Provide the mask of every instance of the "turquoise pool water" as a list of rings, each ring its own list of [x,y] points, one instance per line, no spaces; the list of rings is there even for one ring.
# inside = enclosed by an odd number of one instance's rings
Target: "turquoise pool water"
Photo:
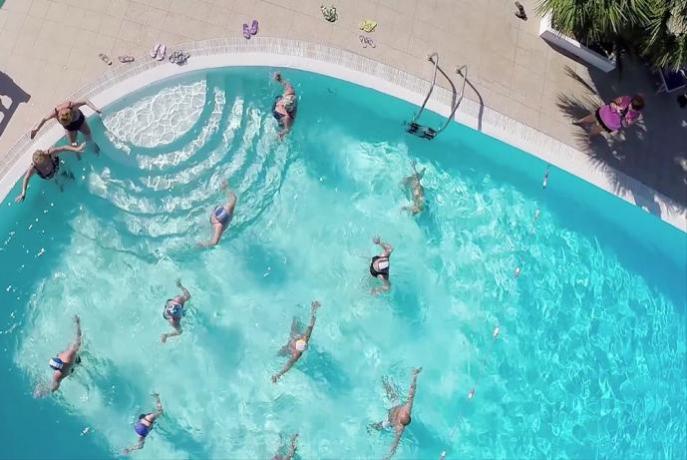
[[[102,121],[90,121],[103,154],[65,161],[76,177],[61,193],[54,184],[33,179],[26,202],[17,207],[8,196],[0,210],[2,311],[0,317],[3,377],[3,458],[112,458],[135,439],[131,424],[138,413],[153,408],[149,392],[158,391],[167,410],[137,458],[271,458],[292,432],[300,432],[299,458],[382,458],[392,440],[389,433],[368,433],[366,426],[383,418],[389,406],[380,381],[388,375],[406,395],[412,367],[422,366],[412,420],[396,458],[464,458],[685,458],[687,387],[685,345],[687,240],[684,234],[641,211],[552,167],[546,190],[541,185],[546,165],[518,150],[456,124],[431,143],[405,134],[402,125],[413,113],[412,105],[344,82],[302,72],[285,72],[300,91],[299,115],[293,133],[280,144],[270,110],[277,89],[267,68],[197,72],[144,90],[106,108]],[[71,317],[81,315],[84,333],[83,364],[54,398],[33,400],[33,386],[49,377],[48,358],[65,347],[73,335]],[[309,351],[278,385],[269,378],[284,362],[275,354],[286,340],[293,315],[306,322],[311,299],[323,302]],[[209,236],[208,212],[223,198],[218,186],[228,176],[239,197],[235,220],[218,249],[200,252],[194,242]],[[176,293],[175,278],[180,277],[193,295],[183,335],[161,346],[159,336],[169,328],[160,316],[164,300]],[[391,294],[372,298],[368,267],[376,233],[394,245]],[[412,159],[424,168],[428,208],[415,219],[399,210],[409,201],[399,182],[410,173]]]

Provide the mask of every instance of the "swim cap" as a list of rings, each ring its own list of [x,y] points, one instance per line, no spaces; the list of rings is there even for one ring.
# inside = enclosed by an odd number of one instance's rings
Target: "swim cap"
[[[57,370],[62,370],[64,363],[59,357],[54,357],[49,360],[49,365],[52,369]]]
[[[296,340],[295,345],[296,350],[301,351],[301,352],[304,351],[307,345],[306,341],[303,339],[301,338]]]

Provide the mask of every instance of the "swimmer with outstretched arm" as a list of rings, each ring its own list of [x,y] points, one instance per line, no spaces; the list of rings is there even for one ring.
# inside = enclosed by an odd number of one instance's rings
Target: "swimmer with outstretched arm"
[[[53,370],[52,382],[49,389],[37,387],[34,393],[34,397],[40,397],[58,390],[62,380],[73,373],[75,365],[80,363],[80,359],[78,355],[82,342],[82,333],[80,325],[80,319],[78,315],[74,315],[74,320],[76,327],[76,331],[74,340],[66,350],[60,353],[56,357],[49,359],[49,365]]]
[[[314,327],[316,319],[316,311],[322,305],[316,300],[311,303],[311,315],[310,324],[302,334],[298,332],[298,322],[295,317],[292,323],[289,342],[280,351],[279,355],[285,355],[290,354],[290,358],[281,371],[271,377],[274,384],[296,363],[306,349]]]
[[[174,331],[169,333],[163,333],[161,336],[161,342],[165,343],[168,338],[175,336],[181,335],[182,331],[180,323],[185,313],[185,303],[191,299],[191,293],[182,285],[180,280],[177,280],[176,286],[182,291],[182,295],[179,295],[167,300],[162,314],[163,318],[168,321],[170,325],[174,328]]]
[[[404,186],[410,190],[413,203],[413,206],[403,206],[402,210],[409,211],[413,216],[423,211],[425,206],[425,197],[424,188],[421,183],[421,179],[422,179],[427,168],[424,168],[418,172],[415,161],[412,162],[413,174],[405,178],[403,182]]]
[[[142,449],[145,443],[145,439],[152,429],[157,418],[161,416],[164,412],[158,393],[152,393],[152,395],[155,399],[156,405],[156,411],[145,414],[140,414],[137,421],[134,426],[134,430],[138,436],[138,440],[136,444],[123,450],[122,455],[128,455],[131,451]]]
[[[382,292],[389,291],[391,286],[389,280],[390,256],[393,251],[393,247],[389,244],[382,241],[379,236],[372,239],[373,243],[381,247],[383,252],[376,256],[372,257],[371,263],[369,268],[371,276],[382,281],[382,286],[372,289],[372,294],[376,295]]]
[[[228,227],[233,217],[234,211],[237,201],[237,196],[229,187],[229,183],[225,180],[222,185],[222,189],[227,193],[227,201],[225,204],[216,206],[213,210],[210,216],[210,221],[213,227],[213,235],[210,241],[203,242],[198,242],[199,246],[204,247],[212,247],[218,244],[224,232]]]
[[[272,460],[292,460],[294,456],[297,449],[297,444],[296,444],[298,436],[298,432],[291,437],[290,446],[289,450],[285,456],[278,454],[273,457]]]
[[[411,415],[416,389],[417,376],[421,372],[422,368],[414,368],[412,374],[412,379],[407,400],[405,404],[398,404],[388,410],[388,416],[387,420],[373,424],[371,427],[378,430],[393,428],[395,432],[395,437],[388,454],[384,460],[389,460],[395,453],[400,442],[400,440],[407,425],[411,423]],[[388,397],[392,401],[397,401],[398,397],[394,389],[385,378],[383,382]]]

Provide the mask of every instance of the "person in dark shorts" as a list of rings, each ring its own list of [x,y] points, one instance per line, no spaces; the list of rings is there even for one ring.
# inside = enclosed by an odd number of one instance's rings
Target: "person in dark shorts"
[[[140,414],[137,421],[134,425],[134,430],[138,436],[138,440],[136,444],[123,450],[123,455],[127,455],[132,451],[141,449],[144,447],[145,439],[152,429],[157,418],[161,416],[164,412],[158,393],[152,393],[152,395],[155,399],[156,405],[156,411],[145,414]]]
[[[237,196],[233,191],[229,189],[229,184],[226,180],[221,187],[227,194],[227,202],[221,205],[216,206],[210,215],[210,221],[213,227],[213,233],[212,238],[208,241],[197,243],[202,247],[211,247],[218,244],[224,232],[228,227],[232,219],[237,201]]]
[[[388,291],[391,287],[389,279],[390,261],[390,256],[393,252],[393,248],[390,244],[383,242],[378,236],[373,239],[373,243],[381,247],[383,251],[378,255],[372,257],[371,263],[369,268],[371,276],[382,281],[382,286],[372,289],[372,294],[376,295],[382,292]]]
[[[38,398],[58,390],[63,379],[67,377],[73,373],[76,365],[80,363],[80,359],[78,355],[82,342],[82,334],[79,315],[75,315],[74,319],[76,331],[74,340],[67,349],[49,360],[49,365],[53,371],[52,381],[49,389],[37,387],[33,395]]]
[[[93,143],[95,152],[99,152],[99,146],[93,141],[90,128],[83,113],[80,108],[85,105],[92,109],[96,113],[100,114],[103,112],[88,100],[77,102],[67,101],[55,107],[51,113],[42,119],[39,123],[30,133],[30,138],[33,139],[37,133],[45,123],[54,118],[62,125],[66,132],[70,145],[77,146],[77,133],[81,132],[84,136],[87,142]]]
[[[177,336],[182,334],[182,330],[180,324],[181,320],[185,314],[185,303],[190,300],[191,296],[190,292],[182,285],[180,280],[177,280],[177,287],[182,290],[182,295],[176,296],[173,298],[167,300],[162,314],[163,318],[168,321],[170,325],[174,328],[174,331],[169,333],[163,333],[161,336],[161,342],[164,344],[169,337]]]
[[[282,129],[278,134],[279,138],[281,139],[288,133],[292,126],[295,119],[297,108],[297,98],[294,87],[286,80],[285,81],[279,72],[274,75],[274,80],[281,84],[283,88],[283,93],[275,98],[275,101],[272,109],[272,113]]]

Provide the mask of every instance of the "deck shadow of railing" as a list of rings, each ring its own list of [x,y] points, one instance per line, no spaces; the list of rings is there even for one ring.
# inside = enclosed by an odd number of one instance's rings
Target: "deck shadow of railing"
[[[3,72],[0,72],[0,114],[2,118],[0,121],[0,136],[3,134],[6,128],[17,109],[19,104],[28,102],[30,100],[31,96],[15,83],[13,79]],[[5,108],[4,98],[9,98],[10,102],[9,106]]]
[[[642,94],[646,102],[641,121],[606,140],[603,136],[590,136],[580,127],[574,135],[576,145],[588,155],[595,167],[604,172],[611,181],[616,192],[627,192],[633,195],[636,204],[655,214],[660,215],[660,210],[655,196],[648,199],[645,191],[639,183],[643,184],[673,200],[675,207],[666,202],[669,212],[679,212],[679,206],[687,206],[687,117],[687,112],[678,110],[673,98],[656,94],[646,69],[643,65],[630,62],[625,64],[622,80],[617,77],[617,73],[606,74],[599,71],[590,70],[591,83],[568,67],[565,72],[585,89],[581,97],[559,93],[557,107],[572,121],[595,111],[601,103],[608,102],[621,95]]]

